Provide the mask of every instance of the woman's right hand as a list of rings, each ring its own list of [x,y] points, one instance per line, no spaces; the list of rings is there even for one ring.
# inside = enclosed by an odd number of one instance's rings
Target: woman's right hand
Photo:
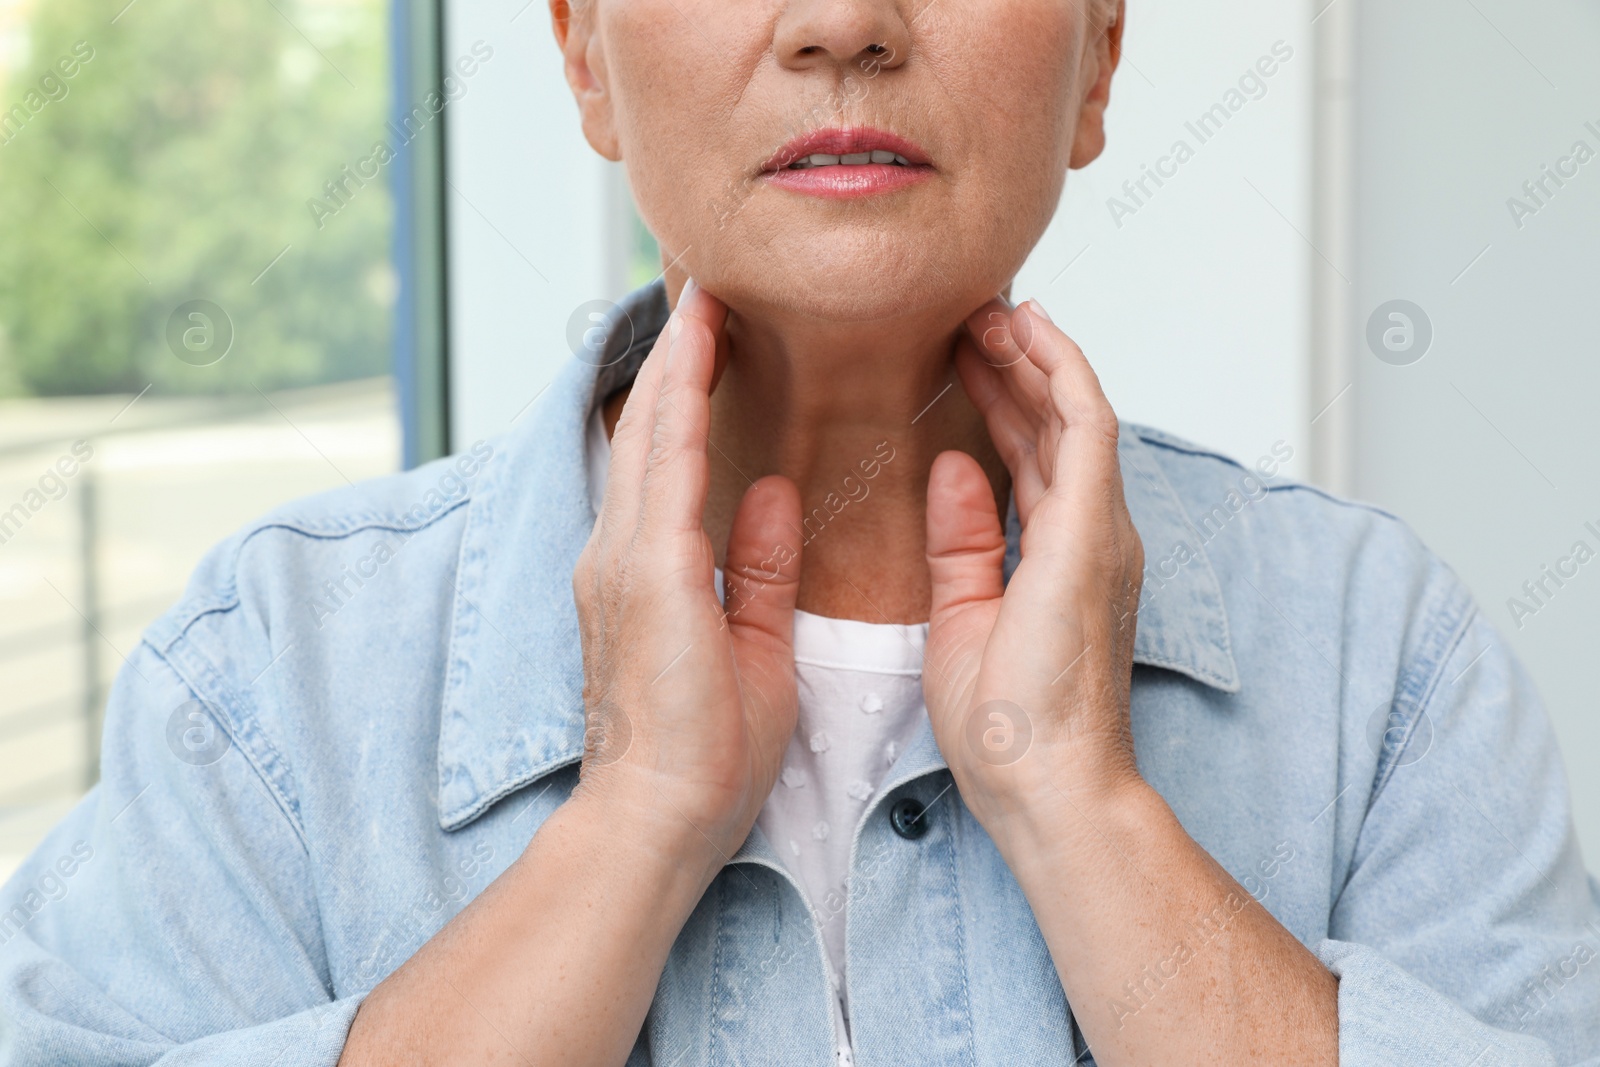
[[[741,844],[772,787],[797,714],[791,628],[798,581],[798,548],[784,552],[799,524],[798,490],[786,478],[764,478],[748,490],[736,514],[726,555],[728,580],[742,595],[726,617],[713,588],[714,554],[701,520],[709,482],[709,401],[726,307],[690,285],[638,376],[617,429],[602,513],[573,575],[584,659],[588,729],[579,787],[541,825],[523,852],[491,885],[366,997],[349,1032],[341,1067],[396,1063],[439,1064],[521,1062],[610,1067],[630,1058],[673,944],[711,881]]]
[[[726,552],[727,614],[714,592],[714,550],[701,522],[709,485],[708,431],[719,343],[727,307],[690,281],[634,383],[613,437],[610,467],[600,516],[576,567],[573,581],[583,649],[587,730],[580,782],[575,798],[622,805],[628,818],[660,823],[669,840],[703,838],[725,861],[742,842],[773,785],[798,712],[791,632],[799,571],[799,496],[792,482],[777,475],[753,483],[736,513]]]

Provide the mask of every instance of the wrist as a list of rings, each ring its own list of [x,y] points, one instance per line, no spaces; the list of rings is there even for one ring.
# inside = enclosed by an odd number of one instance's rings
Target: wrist
[[[1060,763],[1025,758],[1012,767],[985,768],[980,782],[959,783],[963,798],[1013,868],[1034,858],[1081,854],[1086,848],[1097,852],[1124,836],[1138,835],[1157,822],[1173,818],[1164,800],[1139,774],[1131,759],[1092,763],[1078,758]]]
[[[674,801],[658,787],[620,775],[586,775],[559,811],[612,859],[629,864],[647,877],[696,886],[696,900],[743,840],[736,827],[688,813],[684,804]]]

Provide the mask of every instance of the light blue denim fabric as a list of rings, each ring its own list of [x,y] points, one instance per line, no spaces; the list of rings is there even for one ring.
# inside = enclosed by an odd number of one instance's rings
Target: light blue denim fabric
[[[593,521],[583,462],[585,419],[596,398],[632,375],[667,313],[659,285],[629,298],[636,341],[598,367],[575,361],[506,435],[443,462],[288,505],[216,548],[120,672],[107,712],[101,782],[0,891],[0,1063],[333,1065],[361,998],[501,873],[573,787],[582,750],[581,654],[569,576]],[[1140,767],[1196,840],[1340,977],[1340,1048],[1344,1064],[1458,1067],[1600,1063],[1600,888],[1583,872],[1556,743],[1527,676],[1451,573],[1395,518],[1296,484],[1263,485],[1249,469],[1159,433],[1128,426],[1120,445],[1129,503],[1150,561],[1138,623],[1132,710]],[[847,942],[854,1045],[860,1065],[1070,1064],[1084,1051],[1048,953],[1020,889],[956,791],[927,727],[890,772],[855,831]],[[675,943],[632,1064],[834,1064],[828,981],[817,929],[794,881],[757,830],[713,883]],[[1137,1020],[1232,915],[1224,904],[1108,1000],[1071,1005],[1078,1018]],[[928,804],[929,832],[911,841],[894,833],[886,812],[905,795]]]

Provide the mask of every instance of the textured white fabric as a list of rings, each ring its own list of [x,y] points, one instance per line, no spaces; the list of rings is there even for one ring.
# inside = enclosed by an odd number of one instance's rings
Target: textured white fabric
[[[836,1027],[841,1065],[850,1063],[847,990],[845,982],[845,914],[852,843],[860,819],[900,752],[911,742],[925,714],[920,677],[927,626],[879,624],[829,618],[796,611],[794,637],[799,702],[798,727],[787,748],[779,780],[758,817],[757,825],[802,887],[819,926],[835,987]],[[590,494],[596,505],[602,499],[611,449],[599,408],[589,422],[586,448]]]
[[[802,886],[820,927],[846,1023],[848,1004],[844,982],[847,884],[853,838],[859,821],[901,750],[912,740],[924,712],[919,671],[927,626],[902,626],[838,620],[797,611],[794,632],[799,702],[798,726],[787,748],[779,781],[756,822]]]

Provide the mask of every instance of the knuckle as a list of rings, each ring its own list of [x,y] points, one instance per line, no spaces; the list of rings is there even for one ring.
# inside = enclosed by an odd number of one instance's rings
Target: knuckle
[[[1078,406],[1072,395],[1072,386],[1065,368],[1057,368],[1048,375],[1047,383],[1049,398],[1057,414],[1068,420],[1076,415]]]
[[[673,461],[681,454],[687,451],[685,444],[676,437],[677,429],[670,416],[658,420],[652,429],[646,464],[646,478],[663,464]]]
[[[1109,403],[1102,394],[1084,395],[1076,389],[1068,371],[1062,368],[1051,375],[1050,390],[1059,417],[1068,425],[1077,424],[1093,429],[1109,444],[1114,446],[1120,438],[1119,420]]]
[[[1130,527],[1129,536],[1125,539],[1128,545],[1127,554],[1127,572],[1137,576],[1142,576],[1145,563],[1145,553],[1141,538]]]
[[[1066,363],[1052,370],[1048,379],[1049,394],[1057,415],[1067,424],[1086,425],[1095,430],[1111,444],[1115,444],[1120,436],[1119,419],[1091,369],[1078,369]],[[1080,381],[1079,375],[1087,373],[1087,381]]]

